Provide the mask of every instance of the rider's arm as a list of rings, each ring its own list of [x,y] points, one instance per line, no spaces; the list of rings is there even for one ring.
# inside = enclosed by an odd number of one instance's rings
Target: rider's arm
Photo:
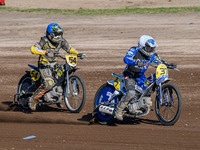
[[[170,66],[176,68],[176,64],[172,63],[169,63],[165,61],[156,53],[154,53],[155,57],[154,62],[157,62],[157,64],[163,63],[164,64],[167,66]]]
[[[136,52],[135,48],[131,47],[126,54],[126,55],[123,60],[124,60],[125,63],[129,65],[133,65],[137,63],[137,60],[132,58],[134,57]]]
[[[45,44],[45,39],[41,38],[41,40],[35,44],[35,45],[31,47],[31,50],[32,54],[39,55],[45,55],[47,51],[48,50],[42,49]]]
[[[67,53],[74,54],[79,54],[79,52],[74,49],[76,48],[73,48],[64,38],[62,41],[62,46],[61,46]]]
[[[161,58],[157,53],[153,53],[155,54],[155,61],[159,61],[159,62],[164,64],[166,65],[170,64],[168,63]]]

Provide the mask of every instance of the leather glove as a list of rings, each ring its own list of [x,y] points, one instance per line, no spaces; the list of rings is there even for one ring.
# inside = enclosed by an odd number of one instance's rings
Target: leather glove
[[[83,53],[80,53],[76,56],[80,58],[81,59],[85,59],[83,58],[87,55]]]
[[[137,63],[135,63],[139,66],[137,67],[142,67],[146,65],[147,61],[145,60],[137,60]]]
[[[173,69],[177,67],[177,64],[173,63],[169,63],[168,68]]]
[[[44,54],[49,57],[54,57],[54,53],[49,51],[48,51]]]
[[[138,68],[139,67],[143,67],[144,65],[142,61],[137,61]]]

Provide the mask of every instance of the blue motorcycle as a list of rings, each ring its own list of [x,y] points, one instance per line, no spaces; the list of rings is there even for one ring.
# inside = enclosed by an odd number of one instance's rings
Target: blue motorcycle
[[[135,86],[136,96],[129,103],[124,110],[123,115],[125,117],[129,117],[136,118],[148,115],[151,109],[152,103],[151,99],[151,95],[156,91],[155,102],[155,110],[158,120],[164,125],[170,126],[175,124],[178,120],[180,116],[182,108],[182,99],[181,94],[178,88],[173,84],[168,82],[174,79],[168,78],[168,69],[177,69],[170,66],[166,66],[165,64],[159,64],[155,66],[155,64],[149,64],[156,68],[156,73],[150,75],[144,82],[138,81]],[[116,122],[114,111],[121,99],[126,92],[124,85],[123,77],[113,73],[114,80],[109,81],[101,86],[96,93],[94,100],[94,107],[93,111],[95,119],[95,121],[101,124],[112,124]]]

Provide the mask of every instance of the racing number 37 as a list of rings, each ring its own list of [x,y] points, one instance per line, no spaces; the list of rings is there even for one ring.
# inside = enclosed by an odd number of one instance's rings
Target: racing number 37
[[[166,75],[167,73],[167,68],[160,68],[160,75]]]
[[[163,76],[168,76],[168,71],[166,65],[162,64],[161,64],[157,67],[156,72],[156,79],[157,79]]]

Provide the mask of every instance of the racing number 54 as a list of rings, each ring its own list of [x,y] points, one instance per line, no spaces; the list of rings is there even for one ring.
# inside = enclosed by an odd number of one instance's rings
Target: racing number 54
[[[69,57],[70,64],[71,63],[75,63],[76,65],[77,59],[76,61],[76,57]]]

